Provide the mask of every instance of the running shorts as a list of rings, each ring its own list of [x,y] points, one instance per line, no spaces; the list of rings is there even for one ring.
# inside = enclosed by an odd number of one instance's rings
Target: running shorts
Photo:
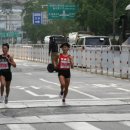
[[[65,77],[66,78],[70,78],[71,77],[70,70],[71,69],[66,69],[68,70],[58,70],[58,76],[62,76],[61,75]]]
[[[4,76],[6,81],[11,81],[12,79],[12,72],[10,71],[0,71],[0,76]]]

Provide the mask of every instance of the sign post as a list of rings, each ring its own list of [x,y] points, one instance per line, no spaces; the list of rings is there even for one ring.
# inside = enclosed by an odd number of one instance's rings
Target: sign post
[[[56,5],[51,4],[49,5],[48,6],[48,19],[73,19],[74,18],[76,13],[78,9],[78,7],[77,6],[72,4]]]
[[[5,38],[9,38],[14,37],[12,38],[20,37],[22,35],[18,32],[0,32],[0,37]]]
[[[33,19],[33,24],[37,25],[41,25],[43,22],[42,12],[33,12],[32,16],[33,14],[33,18],[32,21]]]

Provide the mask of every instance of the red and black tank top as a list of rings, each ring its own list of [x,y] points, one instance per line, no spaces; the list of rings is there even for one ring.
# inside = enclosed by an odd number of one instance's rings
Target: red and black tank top
[[[3,55],[0,55],[0,70],[4,70],[2,71],[6,70],[10,71],[11,64],[9,63],[7,58]],[[9,56],[8,55],[8,57],[9,57]]]
[[[70,68],[71,64],[70,63],[70,57],[69,59],[70,55],[64,56],[66,55],[60,54],[59,56],[58,69],[62,70],[60,69],[65,70],[71,69]]]

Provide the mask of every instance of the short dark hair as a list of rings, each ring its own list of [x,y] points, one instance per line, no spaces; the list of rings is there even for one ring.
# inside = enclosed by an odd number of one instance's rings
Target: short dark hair
[[[2,47],[5,46],[9,49],[9,44],[8,43],[4,43],[3,42]]]
[[[60,48],[64,47],[62,46],[68,46],[66,47],[70,48],[70,44],[68,43],[65,43],[61,44]]]

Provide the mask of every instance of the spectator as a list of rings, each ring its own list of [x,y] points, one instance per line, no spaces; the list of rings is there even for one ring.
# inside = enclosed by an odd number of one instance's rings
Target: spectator
[[[54,37],[50,37],[49,46],[49,56],[51,56],[51,60],[53,64],[53,60],[56,55],[58,55],[58,44],[56,42]]]

